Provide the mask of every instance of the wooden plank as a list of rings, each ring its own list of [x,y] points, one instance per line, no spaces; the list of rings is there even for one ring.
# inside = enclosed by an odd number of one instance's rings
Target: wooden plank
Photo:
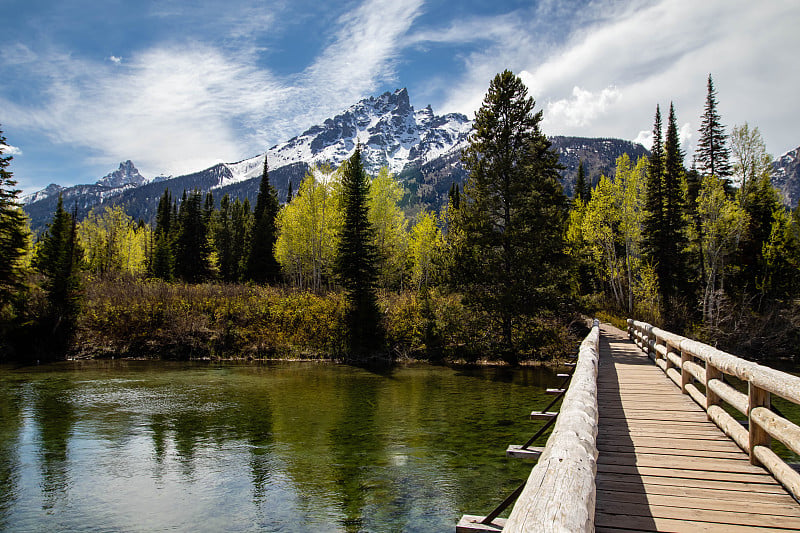
[[[548,420],[554,418],[558,415],[558,412],[550,412],[532,411],[529,417],[533,420]]]
[[[483,524],[481,523],[485,517],[473,515],[463,515],[456,526],[456,533],[473,533],[494,532],[498,532],[502,531],[506,523],[506,519],[498,518],[494,519],[491,524]]]
[[[603,499],[597,502],[596,510],[601,513],[609,514],[613,513],[628,516],[654,517],[702,522],[710,522],[729,525],[733,524],[755,526],[759,527],[780,524],[780,528],[791,529],[800,529],[800,517],[782,517],[778,520],[770,514],[744,511],[734,513],[714,510],[683,508],[662,505],[629,503],[623,502],[614,502]]]
[[[629,503],[642,505],[687,508],[708,511],[726,511],[732,513],[747,513],[783,517],[800,518],[800,507],[795,502],[782,504],[765,501],[753,501],[743,497],[738,500],[721,499],[709,497],[708,495],[698,494],[691,498],[682,496],[658,494],[654,493],[608,490],[605,499],[610,502],[619,503]],[[777,522],[782,522],[782,518],[778,518]]]
[[[531,446],[525,449],[522,448],[522,445],[509,445],[506,451],[506,456],[511,458],[528,459],[538,459],[544,450],[544,447],[535,447]]]
[[[598,449],[601,456],[605,453],[628,454],[644,453],[645,454],[655,454],[667,456],[684,457],[723,458],[740,460],[747,459],[747,455],[740,451],[725,451],[701,449],[699,450],[690,450],[667,447],[653,447],[598,444]]]
[[[641,475],[635,472],[624,473],[606,472],[598,471],[597,482],[608,481],[636,482],[646,486],[650,485],[675,486],[693,488],[707,488],[721,490],[727,490],[751,493],[765,493],[783,497],[788,496],[785,490],[775,482],[769,483],[753,483],[730,481],[725,481],[713,479],[698,479],[662,476],[651,474]]]
[[[691,505],[691,500],[697,498],[710,498],[732,502],[737,502],[742,505],[748,505],[752,503],[763,503],[797,507],[796,501],[784,494],[764,492],[746,491],[738,490],[739,484],[733,484],[735,488],[727,489],[710,488],[706,486],[702,487],[693,487],[670,485],[662,485],[629,481],[608,480],[601,476],[597,481],[597,490],[604,492],[630,492],[638,494],[678,496],[685,499],[684,505]]]
[[[731,524],[719,524],[677,519],[619,515],[599,512],[595,514],[596,531],[604,531],[606,527],[622,524],[626,526],[626,531],[657,531],[681,533],[689,532],[698,533],[736,533],[765,532],[784,532],[788,530],[773,527],[737,525]]]
[[[630,428],[626,430],[623,428],[618,427],[616,428],[603,428],[598,435],[598,440],[607,437],[623,438],[629,436],[655,437],[656,438],[664,436],[664,432],[656,428]],[[684,431],[679,435],[671,434],[670,436],[676,438],[694,438],[706,440],[727,441],[731,440],[721,433],[702,432],[698,431],[696,432]]]
[[[721,472],[746,473],[764,475],[765,471],[761,467],[756,467],[740,459],[728,459],[697,457],[690,459],[669,455],[642,453],[631,454],[603,453],[598,456],[598,464],[623,465],[707,471],[711,475]]]
[[[669,438],[641,436],[632,435],[627,438],[615,438],[599,435],[598,438],[598,446],[603,445],[624,445],[671,448],[682,449],[687,451],[694,450],[718,450],[741,451],[738,447],[728,439],[720,439],[715,441],[702,439],[690,439],[673,436]]]
[[[597,472],[624,473],[646,475],[653,475],[678,478],[701,479],[709,479],[708,471],[694,470],[686,468],[664,468],[649,466],[639,466],[608,464],[602,462],[598,462],[597,467]],[[718,472],[713,475],[716,480],[752,483],[774,483],[774,477],[764,474],[760,474],[736,472]]]

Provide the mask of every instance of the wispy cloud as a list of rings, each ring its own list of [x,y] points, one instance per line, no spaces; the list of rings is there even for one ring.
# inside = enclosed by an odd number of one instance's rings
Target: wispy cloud
[[[470,113],[477,108],[493,74],[507,67],[521,74],[540,107],[545,108],[546,133],[647,139],[640,133],[651,124],[656,102],[664,108],[674,101],[689,150],[693,139],[687,132],[696,130],[704,101],[706,76],[712,72],[720,95],[720,110],[730,125],[758,117],[769,143],[782,151],[798,144],[793,120],[786,120],[786,115],[797,116],[800,110],[794,91],[800,80],[800,72],[796,68],[796,50],[800,48],[800,33],[796,31],[796,22],[800,17],[800,5],[791,0],[757,3],[742,0],[660,0],[631,3],[621,7],[618,2],[598,1],[581,10],[582,22],[571,26],[554,25],[567,33],[561,42],[539,32],[538,23],[523,24],[500,17],[486,17],[487,31],[475,33],[472,43],[491,35],[491,44],[464,58],[464,74],[448,93],[444,106],[450,110]],[[467,29],[481,26],[472,19],[444,27],[439,38],[457,41],[470,40]],[[426,37],[433,40],[436,32],[427,32]]]
[[[224,42],[214,45],[197,42],[161,44],[125,57],[111,56],[100,62],[75,58],[68,54],[51,53],[37,66],[39,76],[45,80],[45,103],[35,107],[0,98],[5,122],[39,130],[57,142],[89,148],[93,163],[111,164],[132,157],[145,174],[178,174],[204,168],[220,161],[233,161],[249,156],[346,107],[374,91],[381,82],[394,78],[394,67],[405,34],[420,11],[422,0],[367,0],[339,18],[328,45],[309,66],[279,78],[257,63],[258,49],[249,41]],[[244,33],[251,34],[275,18],[270,14],[253,9],[250,22],[227,21],[228,34],[238,39]],[[167,3],[154,17],[178,16]],[[21,58],[30,56],[23,46],[8,53]]]

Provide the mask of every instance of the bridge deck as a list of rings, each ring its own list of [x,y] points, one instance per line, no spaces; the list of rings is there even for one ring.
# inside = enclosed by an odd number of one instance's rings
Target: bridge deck
[[[705,412],[687,396],[620,330],[604,324],[601,333],[598,384],[599,427],[595,526],[597,531],[707,531],[718,532],[799,530],[800,526],[800,505],[762,468],[750,465],[748,457],[706,417]]]

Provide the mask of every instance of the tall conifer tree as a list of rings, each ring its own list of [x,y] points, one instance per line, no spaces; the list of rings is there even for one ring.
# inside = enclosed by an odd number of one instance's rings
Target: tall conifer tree
[[[521,79],[506,70],[493,79],[475,120],[470,144],[464,153],[463,159],[470,174],[462,197],[460,223],[465,239],[456,268],[463,270],[462,285],[469,304],[488,312],[498,326],[495,330],[504,352],[513,359],[518,347],[513,343],[519,318],[532,316],[543,309],[554,305],[561,288],[564,258],[563,250],[566,215],[566,200],[559,182],[558,157],[540,128],[542,112],[534,112],[535,103]]]
[[[686,243],[686,230],[684,220],[685,208],[681,185],[685,172],[683,164],[684,154],[681,148],[676,116],[673,104],[671,102],[664,148],[663,211],[664,215],[663,258],[660,274],[664,277],[660,280],[663,296],[670,296],[675,295],[680,291],[686,289],[686,274],[683,254]]]
[[[17,291],[21,284],[20,260],[24,254],[28,233],[26,225],[25,216],[17,202],[20,191],[15,188],[16,181],[7,169],[13,156],[4,156],[3,151],[6,146],[6,139],[0,129],[0,259],[0,311],[8,303],[13,293]]]
[[[579,163],[576,180],[573,196],[576,199],[580,199],[587,201],[590,195],[589,189],[587,185],[585,170],[582,158]]]
[[[210,249],[205,213],[202,196],[200,190],[194,190],[187,196],[184,191],[184,199],[181,204],[178,216],[178,226],[175,239],[175,260],[174,267],[176,275],[187,282],[199,282],[207,279],[210,273],[209,255]]]
[[[175,223],[173,212],[173,200],[169,190],[165,189],[157,207],[155,231],[152,236],[153,242],[149,267],[149,275],[159,279],[171,280],[173,274],[174,252],[173,248]]]
[[[78,275],[79,263],[82,253],[77,241],[76,220],[75,211],[72,215],[64,209],[62,196],[60,194],[53,220],[42,237],[40,246],[33,264],[45,277],[44,287],[47,298],[47,310],[43,322],[48,338],[44,341],[52,344],[46,348],[53,351],[57,355],[63,355],[73,338],[80,306],[80,296],[81,284]]]
[[[373,242],[374,230],[369,221],[368,212],[369,181],[361,163],[361,148],[357,146],[355,152],[344,165],[341,181],[344,221],[340,236],[336,259],[336,273],[347,294],[348,306],[347,316],[348,336],[348,349],[350,356],[359,359],[376,352],[382,348],[383,334],[380,323],[380,316],[375,289],[378,278],[378,252]]]
[[[728,136],[724,132],[725,127],[717,110],[717,98],[711,75],[709,74],[707,82],[707,95],[704,113],[702,117],[697,152],[697,160],[701,173],[708,175],[713,175],[723,180],[726,191],[730,194],[732,190],[730,180],[732,172],[730,162],[730,152],[726,145]]]
[[[644,245],[645,253],[656,266],[659,262],[663,243],[664,210],[663,201],[663,185],[664,163],[662,121],[659,104],[657,105],[653,130],[653,140],[649,162],[646,192],[646,209],[647,215],[644,222]]]
[[[254,213],[249,255],[247,263],[247,278],[257,282],[273,282],[278,280],[280,273],[280,266],[275,257],[275,245],[277,238],[276,219],[279,208],[279,204],[276,191],[269,181],[269,172],[267,155],[265,155],[263,170]]]

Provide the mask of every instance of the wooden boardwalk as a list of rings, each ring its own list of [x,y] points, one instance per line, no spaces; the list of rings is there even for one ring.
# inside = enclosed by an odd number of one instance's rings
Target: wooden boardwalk
[[[750,464],[748,456],[708,419],[705,411],[686,395],[620,330],[604,324],[601,330],[598,393],[599,418],[595,526],[597,531],[704,531],[719,532],[800,530],[800,506],[767,471]]]

